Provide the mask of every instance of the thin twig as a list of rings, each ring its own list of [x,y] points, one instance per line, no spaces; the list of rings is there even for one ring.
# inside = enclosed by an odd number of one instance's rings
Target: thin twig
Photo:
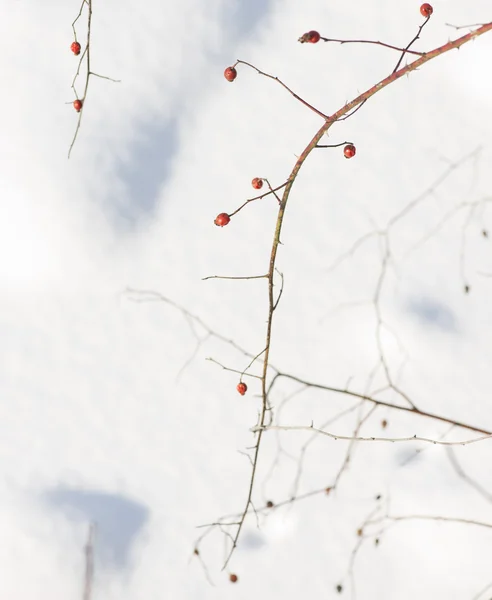
[[[440,415],[411,407],[398,405],[377,399],[371,396],[354,392],[349,390],[306,381],[301,378],[289,374],[277,372],[271,385],[273,386],[274,381],[278,378],[283,377],[290,379],[307,386],[346,395],[368,401],[380,406],[402,411],[450,424],[465,429],[486,435],[487,436],[492,435],[492,432],[486,429],[459,421]]]
[[[386,520],[394,523],[409,520],[425,520],[432,521],[473,525],[486,528],[492,528],[492,523],[483,522],[472,519],[456,517],[447,517],[439,515],[412,515],[396,516],[384,515],[386,516],[371,520],[368,524],[384,523]]]
[[[393,73],[398,70],[399,67],[405,55],[405,54],[413,52],[408,49],[413,45],[413,43],[419,39],[420,34],[422,30],[429,20],[431,16],[429,16],[419,28],[418,32],[415,36],[409,43],[402,52],[402,54],[393,71]]]
[[[202,278],[202,282],[203,281],[211,279],[217,279],[238,280],[243,280],[260,279],[267,278],[269,274],[263,274],[265,275],[249,276],[221,276],[217,275],[209,276]]]
[[[311,110],[321,117],[325,119],[327,118],[327,116],[307,102],[295,93],[285,84],[277,77],[262,71],[253,65],[245,61],[237,60],[235,64],[243,64],[248,66],[253,69],[259,74],[271,79],[277,82],[285,89],[295,98]]]
[[[258,433],[261,431],[277,430],[282,431],[310,431],[318,434],[323,435],[335,440],[341,440],[353,442],[389,442],[391,443],[420,441],[436,445],[451,446],[464,446],[490,439],[492,438],[492,434],[486,435],[471,439],[456,441],[445,441],[422,437],[416,435],[398,438],[380,437],[367,437],[347,436],[338,434],[334,434],[321,429],[317,428],[312,425],[307,426],[297,425],[268,425],[258,426],[251,428],[252,433]]]
[[[467,483],[472,487],[484,498],[489,502],[492,502],[492,494],[477,482],[468,475],[463,469],[459,463],[452,448],[447,448],[447,454],[452,466],[458,475],[460,477]]]
[[[353,40],[346,40],[330,38],[320,37],[320,40],[327,42],[334,42],[342,44],[356,43],[365,44],[370,44],[377,45],[402,52],[411,54],[421,56],[425,55],[425,52],[420,52],[409,50],[408,48],[404,49],[399,47],[378,41],[366,40],[359,40],[361,39]]]
[[[87,20],[87,37],[86,46],[80,58],[77,70],[72,82],[72,86],[76,99],[82,100],[82,105],[79,111],[77,123],[74,135],[68,151],[68,157],[69,159],[79,132],[82,118],[86,103],[88,87],[91,75],[98,78],[107,80],[116,83],[120,83],[120,81],[91,71],[91,58],[90,56],[91,46],[92,0],[82,0],[78,15],[72,23],[72,27],[75,41],[77,41],[77,35],[75,25],[80,18],[85,5],[88,13]],[[80,74],[80,69],[85,57],[86,77],[83,92],[81,98],[78,94],[75,88],[75,84]]]

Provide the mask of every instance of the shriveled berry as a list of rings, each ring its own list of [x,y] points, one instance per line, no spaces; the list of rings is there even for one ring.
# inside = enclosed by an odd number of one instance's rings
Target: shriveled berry
[[[233,67],[227,67],[224,72],[224,76],[226,80],[230,82],[234,81],[237,76],[237,72],[235,68]]]
[[[240,382],[237,386],[237,390],[241,395],[245,395],[245,394],[247,390],[247,386],[244,382]]]
[[[228,214],[226,213],[220,213],[215,219],[214,221],[215,225],[222,227],[226,225],[230,222],[230,218]]]
[[[423,17],[429,18],[432,14],[433,12],[433,7],[428,3],[421,4],[420,11]]]
[[[356,149],[354,145],[352,144],[347,144],[344,148],[344,154],[345,158],[352,158],[356,153]]]
[[[81,44],[75,41],[71,44],[71,50],[74,54],[75,55],[79,55],[81,50]]]
[[[73,103],[73,105],[76,111],[79,112],[82,108],[83,104],[82,100],[78,99],[76,99]]]
[[[263,181],[261,178],[257,178],[257,177],[252,180],[252,184],[253,188],[257,189],[261,189],[263,185]]]
[[[231,573],[229,577],[230,582],[235,583],[238,581],[238,576],[236,574],[232,573]]]
[[[311,30],[300,37],[298,41],[301,43],[315,43],[319,42],[321,36],[320,36],[319,32],[315,31],[316,30]]]

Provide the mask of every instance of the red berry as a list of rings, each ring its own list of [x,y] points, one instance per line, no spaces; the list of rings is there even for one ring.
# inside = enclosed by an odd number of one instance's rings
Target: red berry
[[[73,102],[73,105],[76,111],[79,112],[82,108],[83,104],[82,100],[78,99]]]
[[[319,32],[312,30],[307,33],[308,39],[306,40],[310,43],[315,43],[319,42],[320,38],[320,36]]]
[[[432,14],[433,12],[433,7],[428,3],[421,4],[420,11],[423,17],[429,18]]]
[[[233,67],[227,67],[224,72],[224,76],[226,80],[230,82],[234,81],[237,76],[237,72],[235,68]]]
[[[298,41],[301,43],[318,43],[321,38],[320,33],[314,30],[311,30],[300,37]]]
[[[345,158],[352,158],[356,153],[356,149],[354,145],[350,144],[349,144],[345,146],[344,150],[344,154]]]
[[[241,395],[245,395],[245,394],[247,390],[247,386],[244,382],[240,382],[237,386],[237,390]]]
[[[263,185],[263,180],[260,178],[257,177],[252,180],[252,184],[253,188],[257,189],[261,189]]]
[[[230,218],[228,214],[226,213],[220,213],[216,218],[214,221],[215,225],[222,227],[226,225],[230,222]]]
[[[75,41],[71,44],[71,50],[75,55],[79,55],[81,50],[81,44]]]
[[[229,577],[230,582],[235,583],[238,581],[238,576],[236,574],[232,573],[231,573]]]

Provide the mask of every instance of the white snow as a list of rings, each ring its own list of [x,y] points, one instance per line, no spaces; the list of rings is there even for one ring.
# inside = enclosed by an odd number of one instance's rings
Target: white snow
[[[327,3],[319,0],[235,3],[219,0],[93,2],[92,69],[121,83],[92,78],[78,138],[69,162],[66,157],[77,120],[70,85],[78,62],[69,51],[78,4],[11,1],[1,22],[3,91],[0,97],[0,400],[0,531],[0,598],[11,600],[82,599],[85,542],[90,521],[97,521],[93,600],[351,597],[349,565],[359,526],[380,501],[394,515],[444,515],[492,523],[490,501],[456,473],[445,448],[420,444],[359,443],[336,490],[326,494],[344,460],[347,443],[318,437],[307,445],[296,489],[297,463],[310,432],[267,432],[264,436],[254,496],[257,508],[318,489],[319,495],[249,517],[227,571],[221,572],[228,540],[218,529],[202,539],[199,559],[192,554],[203,525],[244,509],[251,468],[246,455],[261,404],[259,380],[249,379],[245,398],[235,391],[239,377],[209,360],[242,372],[251,359],[185,317],[180,310],[149,295],[129,294],[127,288],[160,293],[200,318],[210,328],[254,355],[264,349],[267,296],[266,281],[201,280],[207,275],[261,275],[267,270],[277,210],[274,198],[249,204],[222,229],[212,223],[218,212],[231,212],[254,194],[250,181],[258,175],[279,186],[322,121],[277,84],[240,65],[233,85],[223,79],[223,70],[240,58],[279,78],[327,115],[390,73],[400,56],[396,51],[369,45],[299,44],[297,38],[314,27],[325,37],[374,39],[405,46],[423,22],[415,0]],[[279,370],[318,383],[369,394],[387,385],[383,369],[378,369],[377,322],[373,299],[388,239],[392,253],[381,294],[381,342],[391,376],[419,408],[491,430],[490,392],[492,267],[490,69],[492,34],[436,59],[377,94],[353,117],[331,128],[323,143],[355,142],[357,157],[345,161],[341,149],[314,150],[297,177],[287,208],[277,265],[285,278],[284,294],[274,317],[271,361]],[[369,536],[357,554],[353,574],[358,599],[470,599],[492,581],[490,562],[491,528],[447,522],[404,520],[386,529],[377,547]],[[357,401],[279,379],[270,398],[283,425],[322,425]],[[485,22],[491,17],[488,0],[434,0],[434,14],[414,48],[425,52],[467,32],[445,26]],[[360,435],[465,440],[475,434],[432,420],[379,408],[363,426]],[[469,476],[492,494],[491,442],[454,447],[454,456]],[[326,426],[328,432],[351,435],[357,410]],[[393,217],[418,197],[418,205],[383,233]],[[392,390],[377,394],[384,401],[406,403]],[[358,238],[379,230],[342,261]],[[238,584],[229,583],[228,572],[238,573]],[[83,18],[77,31],[84,42]]]

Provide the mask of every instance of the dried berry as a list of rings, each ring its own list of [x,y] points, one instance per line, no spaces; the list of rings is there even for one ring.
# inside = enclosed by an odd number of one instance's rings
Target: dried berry
[[[320,33],[314,30],[311,30],[300,37],[298,41],[301,43],[317,43],[321,38]]]

